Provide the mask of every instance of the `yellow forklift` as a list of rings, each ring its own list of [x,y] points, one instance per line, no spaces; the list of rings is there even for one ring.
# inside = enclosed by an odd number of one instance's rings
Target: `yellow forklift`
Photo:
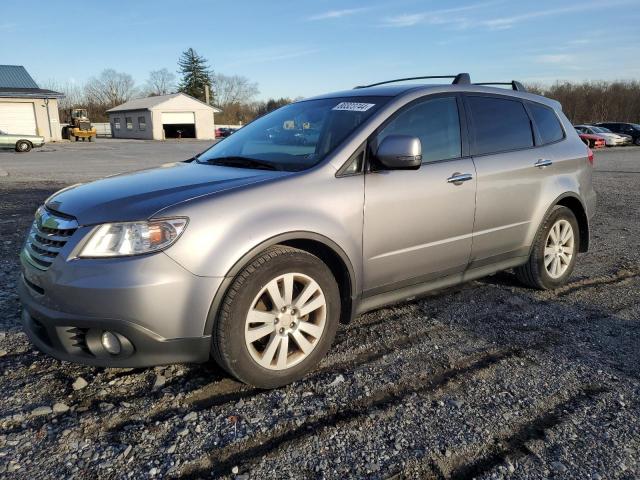
[[[65,110],[65,121],[68,125],[63,128],[63,138],[69,139],[72,142],[81,140],[91,142],[96,138],[97,132],[96,128],[92,126],[87,114],[87,110],[85,109],[74,108]]]

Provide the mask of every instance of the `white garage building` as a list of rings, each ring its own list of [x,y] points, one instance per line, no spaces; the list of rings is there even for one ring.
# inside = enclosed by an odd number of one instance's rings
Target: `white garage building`
[[[107,111],[109,118],[113,138],[126,138],[162,140],[168,138],[182,138],[215,139],[215,129],[214,114],[222,111],[183,93],[172,94],[132,100]]]
[[[61,139],[61,130],[58,109],[58,99],[65,97],[62,93],[40,88],[38,86],[23,66],[9,65],[0,65],[0,130],[13,134],[39,135],[44,137],[46,142]]]

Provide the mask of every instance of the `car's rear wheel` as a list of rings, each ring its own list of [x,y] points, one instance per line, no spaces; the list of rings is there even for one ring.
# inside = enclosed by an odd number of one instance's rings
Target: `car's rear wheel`
[[[634,142],[636,144],[634,145],[640,146],[640,137],[637,137]]]
[[[29,152],[32,148],[32,147],[31,143],[25,140],[21,140],[16,143],[15,149],[17,152],[24,153]]]
[[[329,349],[335,335],[340,316],[340,297],[336,281],[328,267],[318,258],[308,252],[285,246],[275,246],[268,249],[256,258],[235,278],[226,295],[213,333],[212,354],[216,361],[230,373],[243,382],[262,388],[274,388],[299,379],[319,362]]]
[[[560,287],[566,283],[574,269],[579,245],[579,230],[577,221],[575,216],[569,208],[559,205],[554,207],[539,229],[529,258],[526,264],[516,268],[516,275],[521,282],[529,286],[540,289],[551,289]]]

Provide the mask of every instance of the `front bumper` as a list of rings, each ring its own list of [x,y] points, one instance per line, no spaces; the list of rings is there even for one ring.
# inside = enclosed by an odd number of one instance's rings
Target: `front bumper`
[[[33,305],[25,305],[22,314],[23,328],[31,341],[41,351],[57,359],[94,366],[113,367],[143,367],[177,363],[197,363],[207,361],[209,357],[210,343],[210,336],[174,339],[164,339],[153,332],[130,322],[107,319],[89,319],[52,311]],[[104,331],[114,332],[127,339],[132,348],[126,349],[119,355],[111,355],[101,346],[100,337]],[[27,288],[21,280],[21,289]]]
[[[162,252],[138,257],[106,259],[72,259],[68,253],[74,246],[71,240],[47,269],[41,270],[34,267],[22,256],[22,272],[17,289],[24,308],[22,319],[25,331],[35,345],[44,352],[60,359],[92,365],[120,367],[137,367],[163,364],[208,361],[211,337],[204,331],[212,300],[223,279],[216,277],[198,277],[183,268]],[[120,355],[109,355],[99,341],[105,331],[116,333],[127,346]]]

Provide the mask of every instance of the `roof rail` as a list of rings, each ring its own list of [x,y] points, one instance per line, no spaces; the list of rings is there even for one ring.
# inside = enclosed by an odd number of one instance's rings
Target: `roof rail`
[[[472,85],[482,85],[486,86],[497,85],[510,85],[511,87],[514,91],[527,92],[527,90],[521,82],[514,80],[510,82],[489,82],[475,83]]]
[[[365,88],[377,86],[385,84],[407,81],[415,80],[428,79],[434,79],[453,78],[452,84],[460,84],[467,85],[471,84],[470,77],[468,73],[460,73],[456,75],[432,76],[426,76],[412,77],[390,80],[371,84],[367,85],[356,86],[355,89]]]

